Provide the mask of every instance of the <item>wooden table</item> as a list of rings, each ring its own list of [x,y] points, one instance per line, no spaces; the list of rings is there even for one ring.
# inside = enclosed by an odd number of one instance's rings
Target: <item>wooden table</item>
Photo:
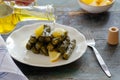
[[[112,75],[111,79],[110,77],[109,79],[102,70],[98,63],[96,58],[93,52],[90,48],[87,49],[85,53],[81,58],[74,62],[70,64],[59,67],[49,68],[45,68],[29,66],[21,63],[15,60],[15,62],[18,66],[29,79],[30,80],[119,80],[120,78],[120,47],[119,43],[117,46],[111,46],[107,44],[107,40],[108,32],[109,27],[115,26],[119,28],[120,28],[120,10],[119,6],[120,4],[120,0],[116,0],[116,1],[112,8],[107,12],[100,14],[93,14],[83,13],[72,15],[68,13],[76,11],[82,10],[77,2],[77,0],[57,0],[59,1],[53,0],[39,0],[38,3],[40,5],[53,4],[56,9],[57,20],[57,24],[58,23],[65,25],[71,26],[75,28],[80,31],[80,30],[85,29],[90,29],[92,33],[96,34],[94,36],[96,43],[96,47],[100,53],[107,65]],[[27,24],[31,24],[37,22],[35,21],[29,21],[25,22],[22,22],[17,25],[17,27],[23,26],[23,25]],[[3,36],[4,38],[5,39],[6,39],[8,35],[7,36]]]

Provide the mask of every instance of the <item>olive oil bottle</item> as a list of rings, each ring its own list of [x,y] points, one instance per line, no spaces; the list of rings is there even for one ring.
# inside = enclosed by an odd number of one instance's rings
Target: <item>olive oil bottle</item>
[[[45,20],[54,21],[55,19],[53,11],[54,12],[52,5],[47,5],[45,6],[31,6],[33,7],[26,6],[24,7],[14,6],[14,9],[12,13],[6,16],[2,17],[0,17],[0,34],[3,34],[11,32],[13,30],[14,30],[15,27],[17,23],[21,22],[19,21],[34,20]]]

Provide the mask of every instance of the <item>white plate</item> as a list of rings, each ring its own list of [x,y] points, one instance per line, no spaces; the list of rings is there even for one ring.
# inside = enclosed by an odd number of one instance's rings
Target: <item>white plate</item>
[[[36,23],[31,25],[26,25],[17,30],[16,30],[7,38],[6,42],[9,53],[12,57],[18,61],[23,63],[29,65],[40,67],[54,67],[63,65],[68,64],[75,61],[81,57],[85,52],[87,47],[86,41],[84,35],[82,34],[74,28],[67,26],[59,24],[56,23],[55,25],[52,23],[38,22],[40,23]],[[50,58],[47,56],[46,56],[39,54],[34,54],[30,51],[27,50],[26,47],[25,47],[28,40],[31,34],[33,34],[35,29],[41,25],[42,24],[46,24],[50,25],[52,29],[55,28],[60,27],[58,28],[63,28],[68,31],[68,35],[69,35],[71,39],[76,39],[77,44],[76,47],[73,52],[69,59],[67,60],[60,59],[59,61],[55,62],[50,62]]]

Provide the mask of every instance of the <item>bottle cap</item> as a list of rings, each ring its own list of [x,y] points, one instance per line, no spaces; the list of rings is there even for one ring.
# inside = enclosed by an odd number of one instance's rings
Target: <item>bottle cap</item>
[[[108,44],[113,45],[117,45],[119,42],[119,29],[116,27],[110,27],[108,33],[108,41],[107,39]]]

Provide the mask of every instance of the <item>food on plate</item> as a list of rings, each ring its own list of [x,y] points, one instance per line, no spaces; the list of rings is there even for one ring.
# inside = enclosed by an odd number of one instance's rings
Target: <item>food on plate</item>
[[[72,40],[71,42],[70,40],[70,45],[68,46],[67,51],[63,54],[63,58],[67,60],[69,58],[73,51],[76,45],[76,40]]]
[[[32,44],[29,42],[27,42],[26,47],[29,51],[32,47]]]
[[[52,35],[53,36],[52,43],[53,45],[57,45],[63,41],[63,39],[64,41],[67,36],[67,31],[61,28],[55,28],[52,32],[51,36]]]
[[[61,28],[55,28],[52,32],[52,36],[55,37],[60,37],[64,35],[67,35],[67,31]]]
[[[54,62],[58,61],[61,55],[61,53],[55,50],[51,51],[49,51],[50,61],[53,62]]]
[[[71,40],[68,34],[68,31],[62,28],[56,28],[52,30],[51,31],[51,27],[48,25],[44,25],[44,24],[42,25],[35,30],[35,31],[30,37],[27,43],[26,44],[26,48],[27,50],[31,50],[33,53],[38,54],[42,54],[46,56],[49,56],[50,57],[50,61],[53,62],[54,62],[58,61],[60,57],[63,57],[63,59],[67,60],[67,58],[68,60],[73,51],[76,45],[76,41],[75,39]]]
[[[90,5],[95,6],[103,6],[111,4],[113,1],[114,0],[80,0],[83,2]]]
[[[42,25],[35,30],[35,35],[37,38],[43,33],[44,29],[44,25]]]
[[[66,50],[70,44],[70,39],[68,35],[65,40],[62,42],[60,46],[59,45],[57,49],[60,53],[64,54],[66,51]]]
[[[41,35],[40,34],[38,38],[40,42],[47,42],[51,41],[50,31],[51,32],[50,26],[46,25],[44,25],[44,29]]]

